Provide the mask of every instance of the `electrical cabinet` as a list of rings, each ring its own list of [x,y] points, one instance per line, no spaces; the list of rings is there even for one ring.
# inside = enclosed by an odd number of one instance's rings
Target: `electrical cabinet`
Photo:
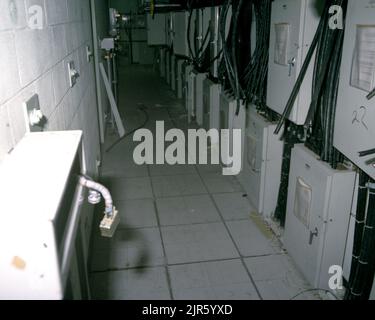
[[[221,85],[212,81],[208,78],[206,78],[203,83],[203,127],[207,130],[211,129],[215,129],[220,130],[220,101]]]
[[[148,45],[153,46],[167,45],[167,37],[166,22],[167,24],[166,18],[166,14],[155,14],[153,18],[149,13],[147,16],[147,39]]]
[[[349,1],[348,6],[348,13],[346,21],[346,25],[338,95],[334,139],[334,146],[342,153],[375,180],[375,154],[370,155],[363,157],[359,157],[359,152],[370,150],[375,148],[375,98],[368,100],[366,97],[375,87],[375,1],[366,0],[361,1]]]
[[[318,2],[315,0],[275,0],[272,5],[271,27],[270,40],[267,105],[277,113],[282,114],[295,84],[308,51],[310,47],[319,23],[321,10],[317,6]],[[315,57],[314,56],[301,87],[294,106],[289,116],[289,120],[299,125],[304,124],[306,119],[311,100],[312,81]]]
[[[203,83],[206,78],[206,74],[204,73],[199,73],[197,72],[195,76],[194,100],[194,104],[193,108],[195,111],[196,119],[197,123],[199,126],[203,126],[203,118],[204,114],[203,105]]]
[[[260,214],[267,220],[271,219],[277,204],[278,193],[280,184],[283,147],[283,143],[281,139],[282,132],[278,135],[273,134],[277,124],[268,122],[264,117],[258,114],[254,106],[251,106],[248,111],[246,131],[243,169],[238,178],[240,183],[246,191],[249,199],[259,214]]]
[[[227,155],[233,155],[233,143],[232,145],[233,137],[233,129],[241,129],[241,151],[242,165],[243,163],[244,147],[245,139],[246,117],[246,107],[241,101],[238,115],[236,115],[237,107],[238,106],[237,102],[233,97],[222,91],[221,90],[220,99],[220,129],[229,129],[229,143],[225,146],[225,150],[223,150],[223,162],[227,164],[228,160]]]
[[[174,13],[174,42],[173,44],[174,54],[188,57],[190,56],[187,39],[187,35],[188,23],[189,13],[187,12],[176,12],[178,13]],[[193,33],[191,30],[191,40],[193,40]]]
[[[26,135],[0,167],[0,190],[2,207],[0,214],[2,221],[6,222],[0,233],[0,299],[52,300],[71,299],[90,299],[87,266],[87,254],[89,238],[87,238],[85,226],[92,218],[88,215],[83,214],[85,191],[78,183],[78,177],[83,170],[81,141],[83,136],[81,131],[33,133]]]
[[[341,168],[335,171],[326,163],[319,160],[317,155],[302,145],[296,145],[292,152],[288,194],[287,211],[284,240],[284,244],[287,250],[309,282],[315,287],[329,290],[329,268],[334,265],[342,266],[345,252],[345,245],[348,233],[348,228],[351,211],[353,195],[355,187],[355,172]]]

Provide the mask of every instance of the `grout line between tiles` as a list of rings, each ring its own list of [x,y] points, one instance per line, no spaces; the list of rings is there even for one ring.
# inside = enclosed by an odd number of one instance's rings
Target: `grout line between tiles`
[[[159,233],[163,250],[164,258],[165,264],[164,262],[164,267],[166,275],[168,288],[171,300],[174,300],[173,292],[172,288],[171,279],[169,272],[168,263],[165,246],[160,224],[160,220],[158,210],[156,203],[154,188],[151,180],[151,187],[153,195],[153,204],[155,211],[155,215],[157,220],[158,228]],[[150,167],[148,165],[147,169],[150,176]]]
[[[209,192],[209,195],[215,206],[218,212],[222,222],[224,225],[227,231],[229,236],[233,243],[240,257],[241,262],[251,281],[260,299],[263,300],[263,298],[257,286],[255,281],[247,267],[243,257],[231,233],[230,232],[229,228],[226,223],[220,210],[214,199],[213,195]],[[207,187],[206,185],[207,192],[208,191],[209,191]],[[199,172],[198,173],[201,177],[201,174]]]

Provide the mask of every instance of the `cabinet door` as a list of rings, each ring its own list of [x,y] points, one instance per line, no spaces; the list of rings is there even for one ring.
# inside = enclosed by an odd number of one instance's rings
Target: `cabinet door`
[[[287,214],[285,230],[285,245],[289,253],[293,258],[301,271],[312,285],[317,285],[319,273],[319,266],[322,254],[322,246],[325,231],[324,216],[327,211],[331,177],[328,175],[326,170],[322,170],[318,160],[313,157],[303,156],[301,152],[296,152],[294,148],[292,155],[288,197]]]
[[[273,2],[272,9],[270,40],[270,48],[267,103],[270,108],[280,114],[282,114],[298,77],[306,55],[313,39],[320,19],[319,9],[315,7],[316,1],[306,0],[277,0]],[[314,60],[313,60],[308,71],[296,102],[292,111],[289,117],[290,120],[298,124],[304,124],[311,98],[311,85],[313,70]]]

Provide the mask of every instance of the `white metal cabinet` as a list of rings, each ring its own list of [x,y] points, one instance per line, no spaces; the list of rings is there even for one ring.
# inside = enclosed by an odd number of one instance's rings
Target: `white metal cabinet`
[[[267,104],[272,110],[282,114],[289,98],[315,34],[320,18],[319,10],[316,7],[317,1],[313,0],[275,0],[272,5],[272,11],[270,41]],[[314,61],[316,56],[314,56],[306,75],[295,104],[289,117],[291,121],[299,125],[305,122],[311,100],[311,92]]]
[[[367,0],[355,1],[349,1],[342,61],[335,126],[334,141],[335,147],[370,176],[375,179],[375,167],[372,165],[375,154],[360,158],[358,152],[375,148],[375,97],[368,101],[366,96],[375,86],[375,5],[374,1]],[[356,78],[362,78],[362,83],[359,82]],[[367,161],[371,161],[368,165]]]
[[[345,248],[355,183],[355,172],[347,170],[333,170],[327,163],[321,162],[314,153],[302,145],[296,145],[292,152],[290,177],[289,182],[287,211],[284,240],[285,247],[309,282],[315,287],[329,290],[329,268],[334,265],[342,265],[344,258]]]
[[[174,54],[184,56],[190,56],[187,40],[187,35],[188,21],[189,13],[187,12],[176,12],[178,13],[174,13],[174,40],[173,44]],[[192,37],[191,35],[191,38],[193,41]],[[192,31],[191,34],[193,34]]]
[[[82,226],[85,222],[82,212],[82,202],[85,194],[83,188],[78,183],[78,176],[81,172],[81,131],[34,133],[26,135],[0,167],[0,181],[1,219],[4,223],[0,236],[0,299],[38,299],[89,298],[86,266],[87,262],[86,234]]]
[[[265,118],[258,114],[253,105],[249,110],[247,120],[247,124],[245,142],[244,160],[243,169],[238,179],[243,187],[246,191],[249,199],[259,214],[262,214],[267,221],[272,217],[277,204],[277,200],[280,183],[283,147],[283,143],[281,139],[281,134],[277,135],[273,134],[276,124],[268,122]]]
[[[233,129],[241,129],[241,162],[243,165],[245,136],[246,122],[246,107],[242,102],[240,105],[240,109],[238,115],[236,115],[237,107],[237,101],[226,93],[221,90],[220,99],[220,130],[225,129],[229,129],[229,144],[220,146],[225,150],[221,150],[223,157],[224,164],[228,162],[227,155],[233,155]]]
[[[194,100],[194,107],[193,107],[195,111],[197,124],[200,126],[203,126],[203,117],[204,113],[203,106],[203,83],[206,78],[206,74],[204,73],[196,73],[195,79]]]
[[[220,99],[221,85],[210,80],[211,79],[205,78],[203,85],[203,110],[204,114],[203,119],[203,127],[207,130],[211,129],[215,129],[220,130]]]
[[[153,18],[149,13],[147,16],[147,33],[148,45],[152,46],[165,45],[167,44],[167,33],[166,26],[167,22],[166,19],[166,14],[155,14]]]

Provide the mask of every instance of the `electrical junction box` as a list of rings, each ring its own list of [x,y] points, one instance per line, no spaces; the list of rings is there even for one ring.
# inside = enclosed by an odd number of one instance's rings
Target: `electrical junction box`
[[[275,0],[272,5],[271,27],[270,40],[267,105],[277,113],[282,114],[295,84],[315,34],[320,20],[321,12],[316,6],[318,2],[315,0]],[[294,106],[289,116],[289,120],[299,125],[304,124],[306,119],[311,100],[312,84],[315,56],[314,54],[311,62],[301,87]]]
[[[166,14],[156,14],[152,17],[149,13],[147,16],[147,41],[149,46],[154,46],[167,45],[167,23]]]
[[[89,299],[89,290],[87,266],[88,242],[85,226],[92,217],[84,214],[85,207],[83,204],[86,191],[77,181],[84,167],[81,143],[82,139],[82,131],[66,131],[61,132],[29,133],[19,142],[10,155],[5,158],[0,167],[0,193],[2,208],[0,212],[1,220],[4,224],[0,234],[0,299],[33,300]]]
[[[359,152],[374,149],[375,147],[375,98],[369,100],[365,97],[375,88],[375,1],[363,0],[365,1],[349,1],[348,6],[348,13],[347,17],[340,77],[335,126],[334,139],[334,146],[342,153],[372,178],[375,179],[375,154],[363,157],[359,157]]]
[[[241,129],[241,148],[242,165],[243,165],[245,137],[246,121],[246,105],[241,101],[238,115],[236,115],[237,107],[238,105],[236,100],[225,92],[221,91],[220,98],[220,129],[229,129],[229,142],[223,151],[224,164],[228,162],[226,156],[227,155],[233,155],[233,143],[232,145],[233,137],[233,129]]]
[[[194,104],[193,108],[195,111],[196,119],[197,123],[199,126],[203,126],[203,118],[204,114],[203,103],[203,83],[206,78],[206,74],[204,73],[199,73],[194,71],[196,75],[195,76],[194,100]]]
[[[196,84],[196,78],[197,74],[195,70],[191,69],[187,76],[187,83],[186,102],[186,106],[188,114],[188,123],[191,123],[192,119],[196,116],[195,111],[195,96],[196,98],[195,91],[196,87],[195,82]]]
[[[244,148],[244,158],[243,169],[241,173],[238,177],[240,183],[246,191],[250,201],[259,214],[263,216],[265,220],[271,220],[277,205],[278,194],[280,185],[283,150],[283,141],[281,140],[282,132],[278,135],[274,135],[276,124],[268,121],[256,111],[255,106],[251,106],[248,110],[246,133]]]
[[[208,78],[206,78],[203,83],[203,128],[207,130],[214,129],[220,130],[220,103],[221,85],[212,81]]]
[[[330,267],[335,265],[342,266],[344,260],[345,248],[356,180],[356,172],[345,169],[334,170],[326,163],[319,160],[317,155],[303,145],[296,145],[292,152],[287,207],[287,211],[284,238],[284,244],[288,252],[294,260],[301,271],[313,287],[330,290],[329,285],[329,278],[333,275],[328,272]]]
[[[187,37],[188,23],[189,13],[187,12],[177,12],[175,13],[174,14],[174,37],[173,44],[174,54],[177,55],[189,57],[190,55],[188,45]],[[193,41],[193,28],[191,28],[191,41]]]
[[[185,61],[181,59],[179,59],[178,61],[177,59],[177,64],[176,85],[177,97],[180,99],[184,98],[183,97],[184,78],[184,63]]]

